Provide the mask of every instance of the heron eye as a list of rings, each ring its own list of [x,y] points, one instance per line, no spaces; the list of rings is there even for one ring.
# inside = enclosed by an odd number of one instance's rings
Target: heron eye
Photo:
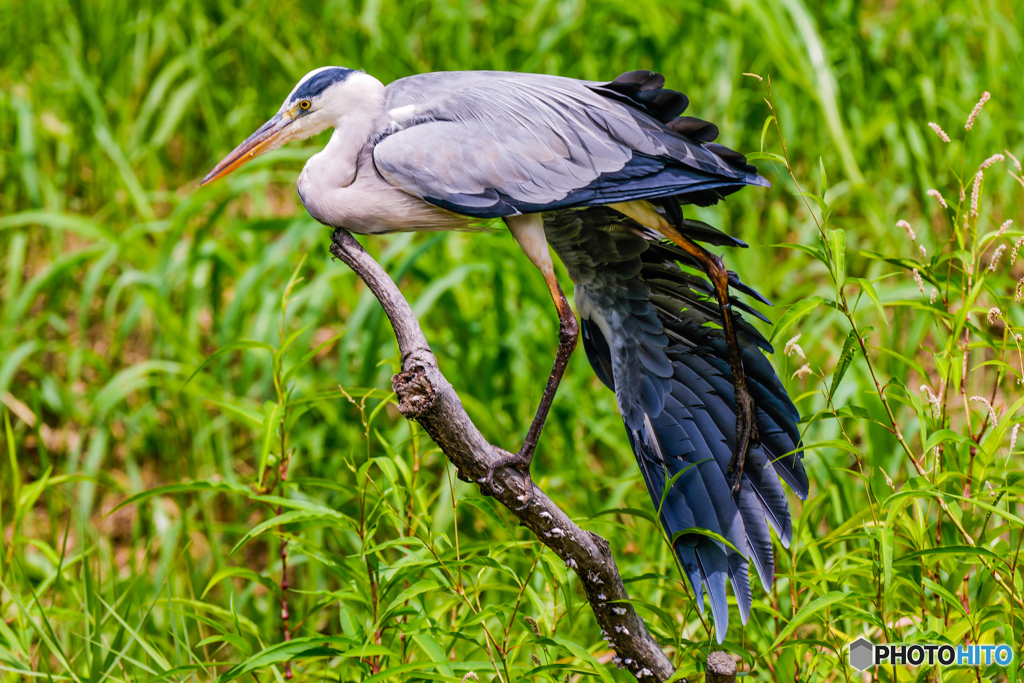
[[[303,110],[307,110],[310,108],[311,104],[309,100],[302,100],[299,105]]]

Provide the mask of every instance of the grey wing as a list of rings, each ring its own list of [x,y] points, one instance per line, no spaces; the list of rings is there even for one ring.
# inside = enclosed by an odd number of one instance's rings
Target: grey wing
[[[708,204],[746,184],[767,184],[741,156],[721,146],[707,143],[718,131],[709,124],[677,115],[686,104],[683,95],[660,88],[660,75],[634,71],[607,85],[551,76],[497,72],[446,72],[404,78],[387,87],[387,105],[390,116],[375,145],[373,156],[378,171],[392,185],[446,209],[478,217],[493,217],[677,195],[681,201]]]

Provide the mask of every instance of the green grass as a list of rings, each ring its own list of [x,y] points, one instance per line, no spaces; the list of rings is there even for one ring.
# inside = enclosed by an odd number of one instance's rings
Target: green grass
[[[397,347],[378,305],[350,271],[328,257],[329,231],[306,216],[294,192],[295,173],[326,138],[277,152],[221,182],[197,191],[196,179],[275,111],[296,80],[311,68],[332,63],[365,69],[385,81],[424,70],[507,68],[605,80],[632,68],[656,69],[692,99],[688,113],[718,122],[725,144],[754,155],[772,190],[749,189],[696,215],[751,243],[751,249],[726,255],[729,265],[776,302],[776,363],[804,416],[812,490],[806,504],[793,499],[794,543],[777,551],[777,581],[771,594],[755,586],[754,612],[745,628],[733,614],[726,649],[743,657],[750,680],[854,681],[844,647],[852,639],[1014,643],[1018,668],[1024,655],[1021,454],[1009,444],[1021,410],[1021,352],[1013,340],[1024,324],[1013,290],[1024,269],[1009,258],[1022,226],[1020,174],[1007,159],[985,172],[979,217],[966,219],[975,169],[1003,149],[1023,158],[1024,121],[1019,106],[1023,19],[1013,2],[884,3],[692,2],[546,0],[499,3],[206,1],[67,3],[9,2],[0,13],[0,388],[5,418],[0,477],[0,679],[56,681],[282,679],[285,659],[303,680],[460,680],[468,671],[493,679],[632,678],[613,667],[578,584],[554,556],[471,486],[458,482],[435,446],[397,413],[389,394]],[[542,280],[505,231],[490,234],[406,235],[362,240],[407,293],[444,371],[486,437],[514,449],[525,433],[554,356],[557,322]],[[682,671],[694,678],[714,642],[656,525],[642,512],[650,507],[612,399],[577,353],[558,394],[535,460],[534,480],[580,523],[608,538],[640,611]],[[1018,680],[1017,668],[879,669],[876,680]],[[291,645],[282,646],[281,547],[287,543]],[[768,125],[764,85],[743,72],[771,76],[780,129]],[[993,94],[963,146],[963,123],[984,89]],[[935,187],[956,207],[962,178],[967,198],[957,211],[942,212],[925,191]],[[895,223],[910,220],[926,258]],[[934,412],[921,385],[945,389]],[[955,141],[946,146],[926,127],[940,123]],[[782,353],[797,332],[806,358]],[[999,425],[990,420],[975,394],[993,401]],[[999,245],[1007,246],[993,272],[986,268]]]

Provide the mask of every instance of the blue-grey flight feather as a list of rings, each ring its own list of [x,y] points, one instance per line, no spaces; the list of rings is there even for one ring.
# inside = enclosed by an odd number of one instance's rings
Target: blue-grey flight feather
[[[723,639],[729,623],[725,584],[730,582],[744,623],[752,606],[747,563],[752,562],[766,590],[774,579],[774,558],[769,526],[787,547],[793,531],[787,501],[779,480],[785,480],[799,497],[806,498],[808,486],[796,423],[799,416],[764,352],[772,347],[740,314],[735,316],[744,369],[755,404],[760,440],[749,447],[738,499],[731,497],[728,469],[735,443],[736,418],[733,385],[720,313],[704,280],[681,269],[686,254],[673,245],[660,241],[626,216],[603,207],[545,213],[545,233],[576,285],[575,300],[581,318],[584,350],[600,379],[615,392],[630,441],[656,507],[663,501],[660,518],[675,548],[701,609],[707,592],[719,640]],[[683,232],[693,239],[716,239],[714,232],[699,224],[691,233]],[[729,544],[687,530],[695,527],[713,531]],[[682,471],[678,479],[665,491],[669,481]],[[742,307],[733,294],[734,311]]]

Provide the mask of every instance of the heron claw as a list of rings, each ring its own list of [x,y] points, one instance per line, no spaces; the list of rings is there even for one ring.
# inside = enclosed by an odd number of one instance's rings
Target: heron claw
[[[758,434],[754,401],[750,395],[745,382],[737,382],[735,389],[736,413],[736,445],[734,453],[727,470],[728,474],[734,480],[731,489],[732,498],[737,499],[741,487],[742,473],[744,469],[746,456],[751,443],[758,441]]]
[[[503,488],[493,482],[493,474],[502,467],[512,467],[521,473],[524,478],[524,493],[517,498],[524,504],[512,510],[521,511],[528,506],[532,498],[533,486],[530,471],[532,460],[532,449],[525,453],[526,445],[516,454],[507,453],[491,464],[488,468],[486,476],[478,480],[482,491],[491,495],[496,491],[502,492]]]

